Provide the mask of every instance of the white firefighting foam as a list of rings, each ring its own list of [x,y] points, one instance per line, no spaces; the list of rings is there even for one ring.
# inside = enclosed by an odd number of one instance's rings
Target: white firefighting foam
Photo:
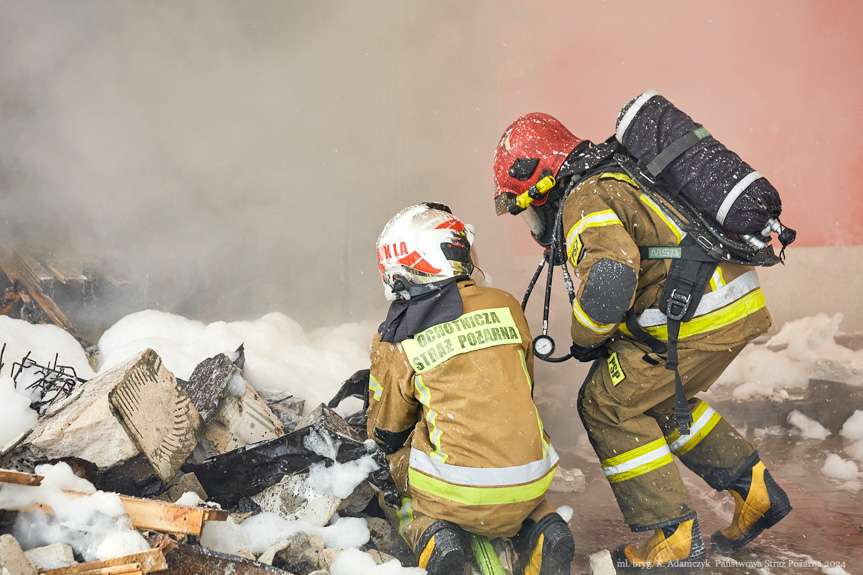
[[[148,310],[126,316],[106,331],[99,340],[99,372],[103,371],[150,347],[160,356],[165,366],[178,378],[187,380],[198,363],[219,353],[235,351],[242,343],[245,351],[244,378],[266,398],[294,395],[306,400],[306,413],[331,399],[338,390],[340,384],[356,371],[369,365],[369,346],[377,325],[372,323],[351,323],[306,332],[299,323],[280,313],[270,313],[254,321],[218,322],[207,324],[166,313]],[[358,404],[352,404],[346,412],[356,411]]]

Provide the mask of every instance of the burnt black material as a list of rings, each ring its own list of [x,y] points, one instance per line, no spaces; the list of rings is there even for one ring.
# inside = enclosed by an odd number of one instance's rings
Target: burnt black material
[[[368,480],[375,487],[384,493],[386,502],[398,506],[398,496],[390,476],[388,463],[383,452],[370,443],[362,443],[333,432],[318,425],[314,424],[294,431],[282,437],[249,445],[209,459],[199,464],[185,464],[182,471],[194,472],[211,499],[225,506],[235,506],[242,497],[254,495],[279,482],[284,476],[306,472],[311,465],[328,459],[304,447],[304,438],[313,432],[327,434],[339,446],[335,462],[344,463],[371,454],[378,464],[378,469],[368,476]]]

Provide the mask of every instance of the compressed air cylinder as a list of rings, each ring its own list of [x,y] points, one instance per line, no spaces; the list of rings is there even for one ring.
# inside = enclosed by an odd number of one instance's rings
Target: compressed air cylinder
[[[755,171],[735,153],[711,136],[709,132],[655,91],[649,91],[630,101],[622,110],[617,120],[616,139],[655,177],[659,175],[670,190],[686,197],[700,210],[730,232],[740,235],[758,233],[768,225],[768,220],[781,214],[781,202],[778,192],[762,175]]]

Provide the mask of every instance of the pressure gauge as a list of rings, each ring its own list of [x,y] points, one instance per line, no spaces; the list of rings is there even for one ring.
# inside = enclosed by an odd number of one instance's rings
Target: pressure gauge
[[[554,352],[555,348],[555,344],[552,338],[546,335],[538,335],[533,341],[534,354],[541,359],[545,359],[551,356]]]

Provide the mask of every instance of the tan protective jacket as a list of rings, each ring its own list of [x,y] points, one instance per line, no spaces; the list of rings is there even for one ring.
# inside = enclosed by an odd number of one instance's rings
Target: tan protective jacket
[[[474,285],[470,280],[458,284],[463,303],[463,315],[454,321],[444,322],[399,343],[384,343],[377,334],[371,347],[370,405],[368,411],[368,435],[380,443],[413,430],[410,440],[410,466],[406,473],[413,509],[424,515],[449,520],[475,533],[497,536],[514,536],[522,522],[541,501],[558,465],[558,457],[549,443],[532,396],[533,355],[530,331],[518,302],[508,292]],[[402,493],[398,469],[392,473]],[[391,452],[399,446],[384,446]]]
[[[593,346],[616,334],[628,335],[623,315],[632,306],[640,326],[655,338],[668,342],[667,318],[658,308],[671,260],[641,260],[639,246],[677,246],[685,234],[669,216],[674,212],[665,202],[652,200],[626,174],[610,171],[589,178],[577,185],[565,202],[563,214],[563,228],[566,234],[567,255],[581,281],[573,307],[572,339],[581,346]],[[750,267],[723,262],[717,268],[693,318],[681,324],[679,348],[712,351],[728,348],[753,339],[767,330],[771,322],[755,270]]]

